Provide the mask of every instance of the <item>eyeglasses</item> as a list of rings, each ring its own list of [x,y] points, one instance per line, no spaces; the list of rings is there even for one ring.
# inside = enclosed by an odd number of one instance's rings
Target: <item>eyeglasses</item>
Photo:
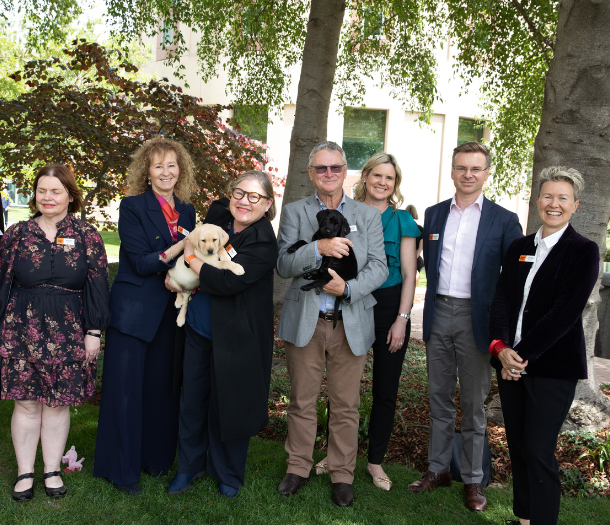
[[[234,188],[232,191],[232,196],[238,201],[242,200],[244,196],[247,196],[248,201],[253,204],[256,204],[262,198],[269,199],[269,197],[260,194],[256,192],[248,192],[243,190],[239,188]]]
[[[479,174],[480,173],[489,169],[489,166],[485,168],[474,167],[469,169],[463,166],[459,166],[455,167],[454,165],[453,170],[460,174],[465,174],[469,171],[475,175]]]
[[[345,165],[346,164],[341,164],[343,165],[334,165],[328,166],[322,165],[312,166],[308,166],[313,169],[314,169],[317,174],[325,174],[330,167],[331,174],[332,173],[337,174],[341,173],[342,170]]]

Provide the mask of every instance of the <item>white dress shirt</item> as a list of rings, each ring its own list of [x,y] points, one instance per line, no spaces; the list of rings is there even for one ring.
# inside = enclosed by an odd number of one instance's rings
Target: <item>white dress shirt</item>
[[[534,242],[536,249],[535,260],[531,267],[524,286],[524,293],[517,324],[514,343],[514,347],[520,342],[521,338],[523,315],[525,307],[529,294],[532,283],[537,272],[545,260],[552,249],[559,240],[567,228],[568,224],[564,228],[542,239],[542,226],[535,235]]]
[[[449,214],[444,232],[439,271],[440,272],[437,293],[459,298],[471,298],[471,276],[478,229],[484,199],[482,191],[474,203],[463,210],[456,204],[455,195],[452,199]]]

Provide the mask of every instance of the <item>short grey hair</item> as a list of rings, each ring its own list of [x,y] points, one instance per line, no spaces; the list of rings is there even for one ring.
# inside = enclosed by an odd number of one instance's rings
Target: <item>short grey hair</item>
[[[321,150],[336,151],[342,155],[343,163],[347,164],[346,156],[343,148],[336,143],[332,141],[325,141],[316,145],[312,150],[309,156],[308,166],[311,166],[312,160],[314,155]]]
[[[551,166],[542,170],[539,177],[538,186],[538,197],[540,197],[543,184],[547,182],[567,182],[571,184],[573,188],[574,198],[577,201],[585,186],[584,179],[580,172],[575,169],[561,166]]]
[[[272,183],[269,175],[263,171],[255,170],[249,170],[238,176],[238,178],[229,182],[227,190],[230,199],[233,190],[241,181],[249,179],[256,180],[262,187],[267,197],[271,200],[272,204],[266,214],[267,220],[272,221],[276,215],[277,212],[275,200],[275,195]]]

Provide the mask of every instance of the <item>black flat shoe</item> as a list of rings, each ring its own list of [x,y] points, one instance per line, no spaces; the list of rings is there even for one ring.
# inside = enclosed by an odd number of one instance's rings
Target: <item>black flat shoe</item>
[[[137,482],[132,483],[127,485],[122,485],[109,481],[115,488],[124,493],[130,495],[139,495],[141,492],[141,488]]]
[[[12,497],[15,501],[19,502],[32,500],[33,496],[33,481],[32,486],[24,491],[17,492],[13,489]],[[14,483],[14,487],[21,480],[30,478],[34,478],[34,473],[27,473],[21,475],[17,477]]]
[[[48,497],[56,499],[64,497],[66,495],[67,491],[66,487],[63,484],[61,487],[51,488],[47,487],[45,483],[45,492]],[[43,479],[47,480],[46,479],[57,476],[62,477],[61,471],[56,471],[47,473],[43,474]]]

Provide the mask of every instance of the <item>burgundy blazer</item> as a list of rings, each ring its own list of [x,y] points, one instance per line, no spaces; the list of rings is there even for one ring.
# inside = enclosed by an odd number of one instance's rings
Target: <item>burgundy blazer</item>
[[[570,224],[563,235],[550,252],[536,274],[524,309],[521,340],[514,348],[524,360],[528,360],[527,373],[536,376],[564,379],[587,379],[586,347],[581,316],[599,274],[599,250],[597,244],[578,234]],[[533,234],[514,241],[506,253],[490,310],[490,342],[497,339],[506,341],[513,347],[519,313],[523,298],[525,282],[533,263],[520,261],[521,255],[535,255],[536,248]],[[501,362],[492,356],[491,363],[497,370],[501,370]]]

